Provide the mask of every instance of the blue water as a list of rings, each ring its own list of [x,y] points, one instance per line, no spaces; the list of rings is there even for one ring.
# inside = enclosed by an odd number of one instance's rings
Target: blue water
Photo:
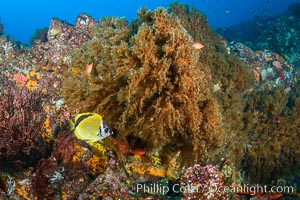
[[[37,28],[49,27],[51,17],[57,17],[73,24],[78,14],[83,12],[91,15],[97,20],[104,16],[125,16],[128,21],[130,21],[137,16],[136,14],[138,9],[143,6],[147,6],[150,10],[160,6],[167,7],[174,0],[87,0],[6,0],[1,0],[0,11],[1,22],[4,26],[4,33],[5,33],[11,36],[17,41],[21,41],[27,43]],[[300,2],[300,0],[187,0],[177,1],[197,8],[205,13],[211,26],[216,27],[225,27],[236,24],[242,21],[251,19],[256,16],[266,16],[275,15],[286,10],[291,3]]]

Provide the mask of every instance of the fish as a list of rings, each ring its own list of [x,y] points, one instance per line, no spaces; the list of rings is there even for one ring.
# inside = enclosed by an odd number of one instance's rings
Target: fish
[[[127,144],[123,142],[123,143],[120,142],[116,140],[113,140],[114,145],[116,145],[123,154],[141,155],[141,156],[146,154],[146,150],[143,148],[132,148]]]
[[[253,72],[255,80],[258,82],[260,81],[260,74],[258,70],[257,69],[253,69]]]
[[[196,49],[200,49],[204,47],[204,45],[203,44],[199,42],[195,42],[193,45],[194,48]]]
[[[96,142],[114,134],[114,133],[108,126],[102,118],[102,116],[96,113],[86,112],[88,113],[81,113],[76,115],[74,119],[74,123],[73,121],[70,122],[71,128],[78,139],[90,142]]]
[[[91,64],[87,64],[86,66],[86,70],[85,70],[87,74],[90,74],[92,70],[93,64],[92,62]]]
[[[273,200],[281,198],[283,195],[282,193],[272,193],[274,194],[269,194],[265,197],[267,197],[271,200]]]
[[[0,18],[0,33],[2,33],[4,29],[4,26],[1,22],[1,15]]]

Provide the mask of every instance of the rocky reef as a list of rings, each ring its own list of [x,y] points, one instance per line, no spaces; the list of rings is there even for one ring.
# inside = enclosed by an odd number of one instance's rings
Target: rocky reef
[[[249,142],[245,149],[245,154],[242,163],[247,179],[251,182],[260,182],[269,183],[282,177],[290,175],[299,168],[298,158],[299,142],[296,136],[299,131],[297,119],[295,115],[298,111],[298,105],[299,98],[298,94],[299,80],[299,63],[298,61],[299,47],[297,47],[297,41],[300,35],[297,20],[297,15],[294,11],[299,7],[298,3],[290,6],[289,10],[280,15],[267,18],[263,18],[257,21],[246,22],[226,30],[221,31],[228,39],[232,39],[240,42],[231,42],[228,46],[229,52],[238,56],[252,70],[255,77],[255,83],[252,92],[246,95],[247,100],[244,109],[244,114],[243,121],[245,129],[243,131],[248,134]],[[257,37],[253,37],[251,30],[256,31]],[[245,32],[245,25],[250,31]],[[230,35],[231,31],[235,33]]]
[[[190,199],[196,199],[203,200],[207,199],[218,200],[223,200],[229,199],[229,197],[227,193],[223,191],[215,191],[211,188],[215,187],[218,188],[223,188],[224,184],[222,176],[219,170],[218,166],[214,166],[208,165],[204,167],[198,164],[197,164],[192,167],[190,167],[185,171],[180,180],[181,184],[182,187],[185,188],[183,192],[183,198]]]
[[[223,29],[218,30],[219,34],[220,33],[229,40],[244,43],[248,46],[254,50],[260,50],[267,49],[272,51],[278,54],[287,60],[295,66],[299,67],[299,42],[300,38],[299,9],[300,5],[298,1],[297,3],[289,5],[289,9],[275,16],[263,17],[258,17],[253,20],[240,23],[238,25]]]
[[[16,43],[3,32],[0,36],[0,76],[1,80],[0,121],[0,199],[7,199],[159,199],[237,199],[298,198],[297,187],[299,183],[299,119],[299,69],[273,49],[252,49],[241,43],[228,42],[209,27],[205,17],[201,12],[175,2],[168,9],[160,8],[152,11],[142,8],[138,11],[138,17],[130,24],[124,18],[106,17],[98,22],[87,14],[79,15],[74,25],[56,18],[52,20],[49,27],[37,31],[33,38],[31,47]],[[94,112],[101,114],[109,126],[116,134],[95,143],[78,140],[68,125],[77,113]],[[213,192],[206,188],[215,187],[238,187],[244,184],[287,185],[294,185],[295,193],[269,194],[261,193],[254,196],[244,192]],[[156,186],[177,190],[173,191],[148,190],[137,191],[139,183],[148,188]],[[203,188],[192,192],[181,191],[175,186],[182,187],[190,186]]]

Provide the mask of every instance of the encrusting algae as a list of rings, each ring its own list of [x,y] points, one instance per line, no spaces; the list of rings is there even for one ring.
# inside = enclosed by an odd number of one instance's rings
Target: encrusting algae
[[[137,29],[133,36],[129,25],[123,19],[111,18],[104,18],[99,26],[95,30],[95,35],[93,39],[85,44],[75,53],[70,71],[65,75],[66,79],[63,84],[62,94],[67,105],[78,108],[82,108],[81,112],[92,111],[101,114],[111,126],[117,129],[122,137],[128,137],[135,136],[146,142],[149,149],[170,146],[181,149],[183,154],[189,155],[189,161],[206,161],[217,152],[223,136],[220,130],[221,118],[217,102],[210,92],[208,82],[210,75],[206,67],[199,62],[199,52],[193,48],[193,40],[177,19],[168,14],[165,9],[161,8],[154,11],[139,11],[140,19],[135,24]],[[92,63],[93,67],[88,77],[86,73],[85,66]],[[83,71],[80,75],[72,73],[74,68]],[[74,76],[79,77],[74,80]]]

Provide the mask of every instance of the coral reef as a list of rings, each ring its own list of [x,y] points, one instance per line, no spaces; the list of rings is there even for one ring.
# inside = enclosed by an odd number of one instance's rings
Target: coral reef
[[[294,66],[290,64],[283,58],[279,54],[271,52],[268,50],[262,50],[254,51],[245,45],[241,43],[237,43],[231,42],[228,46],[228,51],[236,55],[246,64],[248,68],[253,70],[253,73],[256,77],[256,82],[254,86],[258,90],[271,89],[278,86],[282,85],[285,89],[286,93],[290,91],[293,80],[294,74]]]
[[[258,50],[254,53],[251,49],[240,43],[231,43],[228,45],[222,38],[211,40],[204,37],[217,38],[217,36],[212,37],[207,31],[205,25],[200,28],[189,28],[195,11],[191,10],[187,7],[176,3],[169,7],[180,18],[181,22],[190,33],[196,37],[197,33],[207,32],[207,34],[198,37],[208,50],[202,52],[199,60],[210,67],[213,85],[212,90],[217,95],[224,123],[225,143],[226,158],[233,162],[235,166],[239,168],[241,160],[243,165],[240,168],[244,170],[244,179],[254,183],[256,182],[269,183],[276,181],[280,176],[289,174],[299,167],[297,156],[299,141],[295,136],[298,130],[298,123],[294,114],[298,108],[296,103],[298,98],[294,91],[298,91],[297,78],[299,71],[291,62],[297,64],[297,59],[292,60],[288,58],[289,63],[280,55],[269,50]],[[280,36],[280,33],[288,33],[291,31],[286,31],[281,30],[271,32],[278,34],[272,38],[276,38],[281,41],[273,43],[284,49],[282,42],[288,40],[289,47],[293,46],[298,37],[288,38],[284,35]],[[268,23],[268,26],[283,26],[287,29],[290,27],[296,27],[293,19],[289,22],[283,18],[279,18],[273,23]],[[249,26],[245,29],[239,27],[239,30],[246,30],[249,34]],[[213,41],[215,45],[207,45],[207,44]],[[270,45],[267,49],[275,49]],[[291,34],[298,34],[297,30]],[[241,61],[234,56],[238,55]],[[287,123],[292,121],[295,122],[293,124]],[[267,33],[268,29],[262,29]],[[293,51],[299,48],[294,47]],[[193,34],[193,29],[196,30]]]
[[[51,189],[50,181],[49,180],[53,177],[50,175],[54,174],[57,169],[56,161],[51,157],[49,158],[40,160],[38,166],[37,164],[37,169],[33,175],[32,181],[33,195],[39,199],[43,199],[53,192]]]
[[[101,113],[110,126],[116,127],[123,136],[136,136],[147,142],[149,148],[161,148],[167,145],[172,145],[179,148],[183,148],[183,154],[189,154],[189,161],[204,161],[212,157],[216,153],[222,139],[222,133],[219,128],[220,124],[220,115],[217,103],[210,93],[208,86],[208,80],[210,75],[202,64],[198,62],[199,52],[192,47],[193,41],[179,22],[175,20],[163,9],[158,9],[154,11],[140,11],[140,20],[147,19],[137,26],[137,33],[130,37],[130,28],[123,19],[111,18],[103,19],[100,25],[95,30],[95,38],[82,46],[80,51],[77,51],[72,61],[71,68],[64,82],[62,94],[67,105],[79,108],[81,112],[90,111]],[[85,66],[93,63],[93,68],[90,73],[85,73]],[[81,78],[75,80],[74,76]],[[160,120],[164,118],[164,123]]]
[[[195,42],[201,42],[208,49],[213,49],[217,47],[220,43],[219,37],[208,24],[207,21],[206,17],[203,13],[199,11],[194,8],[190,8],[188,5],[184,5],[176,2],[171,4],[168,8],[171,14],[177,17],[182,25],[192,37]],[[205,55],[211,51],[207,50],[200,53]]]
[[[35,42],[32,48],[33,60],[44,65],[51,63],[60,64],[68,64],[70,57],[69,59],[70,50],[76,48],[80,47],[80,45],[90,39],[91,35],[89,31],[92,27],[96,25],[96,23],[94,19],[88,15],[84,14],[80,14],[77,19],[75,26],[73,26],[64,21],[60,20],[56,18],[53,18],[50,24],[49,28],[47,32],[47,41],[43,43],[41,42]]]
[[[8,35],[0,34],[0,77],[1,81],[0,120],[0,198],[19,199],[110,199],[118,198],[131,199],[149,198],[162,199],[223,199],[236,198],[232,192],[228,194],[208,191],[209,186],[234,186],[251,183],[268,185],[285,181],[285,185],[299,184],[300,142],[298,136],[300,107],[299,70],[295,65],[298,59],[295,45],[292,58],[261,48],[254,51],[242,43],[227,42],[210,28],[204,15],[195,9],[174,2],[167,10],[160,8],[150,12],[144,7],[138,11],[139,17],[130,24],[124,18],[104,17],[99,23],[87,14],[80,14],[73,25],[53,17],[47,33],[47,40],[35,41],[31,48],[15,43]],[[67,124],[77,113],[87,111],[101,114],[109,126],[117,134],[95,143],[78,140]],[[184,186],[202,187],[197,191],[183,191],[175,194],[160,192],[136,192],[129,189],[138,184],[161,184],[168,187],[180,182]],[[286,40],[289,47],[297,37],[291,38],[279,31],[277,37],[279,50]],[[281,194],[287,199],[300,195],[296,192],[292,194]],[[260,194],[251,198],[276,198]],[[290,24],[294,24],[294,18],[290,15]],[[288,22],[280,23],[288,29]],[[294,37],[297,31],[289,30]]]
[[[47,30],[41,29],[37,32],[42,35],[41,37],[46,37],[46,40],[42,38],[35,40],[32,47],[30,47],[14,42],[12,38],[4,34],[0,34],[0,68],[8,69],[16,69],[17,67],[22,70],[27,70],[28,66],[36,66],[37,68],[46,67],[48,71],[52,70],[56,70],[56,68],[66,66],[70,61],[70,53],[73,49],[78,48],[85,42],[92,37],[92,28],[97,25],[97,21],[87,14],[80,14],[76,20],[75,25],[72,25],[56,18],[52,19],[49,27]]]
[[[26,85],[27,81],[27,77],[23,74],[19,72],[20,73],[17,73],[13,75],[13,79],[15,83],[17,86],[21,86],[22,87]]]
[[[299,66],[299,54],[300,26],[298,22],[299,18],[299,3],[295,3],[290,6],[288,10],[280,14],[273,16],[257,18],[253,20],[242,23],[232,27],[220,30],[219,31],[224,37],[230,41],[234,41],[246,44],[248,46],[254,50],[260,50],[267,49],[278,54],[289,61],[292,65]]]
[[[1,87],[0,114],[0,157],[1,169],[12,170],[29,166],[48,154],[50,146],[42,137],[42,133],[45,132],[44,123],[47,117],[43,103],[46,99],[45,95],[38,91],[30,93],[25,86],[19,89],[11,82],[7,80],[1,80],[5,83]]]
[[[47,35],[48,29],[46,26],[45,28],[39,29],[38,28],[32,37],[31,36],[29,43],[30,41],[31,46],[32,45],[37,42],[37,43],[41,43],[41,42],[43,43],[47,41]]]
[[[128,195],[128,191],[125,182],[128,179],[126,175],[125,171],[122,171],[114,169],[110,167],[108,167],[105,172],[105,173],[98,176],[79,196],[78,199],[88,199],[108,197],[115,198],[119,198],[121,195],[124,199],[125,198],[131,199]]]
[[[218,166],[214,166],[210,165],[204,167],[198,164],[196,164],[192,167],[187,168],[182,176],[181,175],[180,181],[182,193],[184,199],[197,200],[204,200],[208,199],[215,200],[224,200],[229,199],[228,194],[223,190],[224,186],[224,182],[223,182],[221,174],[219,171]]]
[[[210,74],[209,83],[210,88],[218,102],[222,116],[222,129],[226,137],[223,138],[223,144],[222,149],[224,158],[228,158],[233,162],[235,166],[239,167],[241,159],[244,153],[243,148],[247,142],[247,138],[243,131],[244,125],[242,120],[243,116],[243,110],[245,106],[245,95],[251,88],[253,84],[254,78],[252,71],[246,66],[234,55],[228,53],[227,42],[220,36],[213,32],[207,23],[205,16],[195,9],[191,9],[187,6],[181,4],[175,3],[168,8],[177,17],[178,17],[181,23],[192,36],[197,41],[201,42],[205,46],[199,55],[199,61],[202,65],[207,66],[207,69]]]
[[[245,156],[243,160],[243,167],[247,178],[249,182],[271,183],[283,176],[291,175],[295,170],[299,168],[298,152],[299,150],[300,140],[297,134],[299,131],[299,120],[297,116],[299,111],[299,93],[292,95],[286,95],[283,86],[279,86],[269,90],[258,91],[253,94],[248,96],[246,111],[247,113],[244,120],[247,128],[246,130],[249,136],[251,142],[247,146],[245,150]],[[299,91],[299,86],[291,90],[295,91]]]
[[[54,148],[49,158],[40,160],[32,176],[31,182],[33,190],[33,196],[39,199],[48,199],[52,196],[60,196],[64,199],[73,199],[77,197],[81,189],[85,188],[88,183],[90,183],[90,179],[95,177],[97,174],[92,175],[92,170],[96,170],[96,168],[91,169],[86,163],[93,158],[93,154],[87,147],[87,145],[83,145],[79,146],[74,135],[71,131],[60,131],[55,139]],[[102,165],[99,168],[104,166],[99,161],[98,165]]]
[[[299,168],[298,152],[300,140],[295,135],[298,131],[299,122],[295,116],[296,110],[299,109],[297,103],[299,100],[298,87],[299,89],[298,78],[299,70],[294,65],[289,63],[282,57],[278,53],[274,53],[268,50],[258,50],[254,52],[248,47],[240,43],[231,43],[228,48],[231,54],[235,54],[246,64],[249,69],[252,69],[254,74],[257,73],[258,78],[250,91],[246,93],[246,101],[242,118],[244,127],[242,131],[248,135],[248,142],[244,149],[245,153],[242,160],[243,178],[251,183],[259,183],[269,184],[273,183],[282,176],[289,176],[291,173]]]

